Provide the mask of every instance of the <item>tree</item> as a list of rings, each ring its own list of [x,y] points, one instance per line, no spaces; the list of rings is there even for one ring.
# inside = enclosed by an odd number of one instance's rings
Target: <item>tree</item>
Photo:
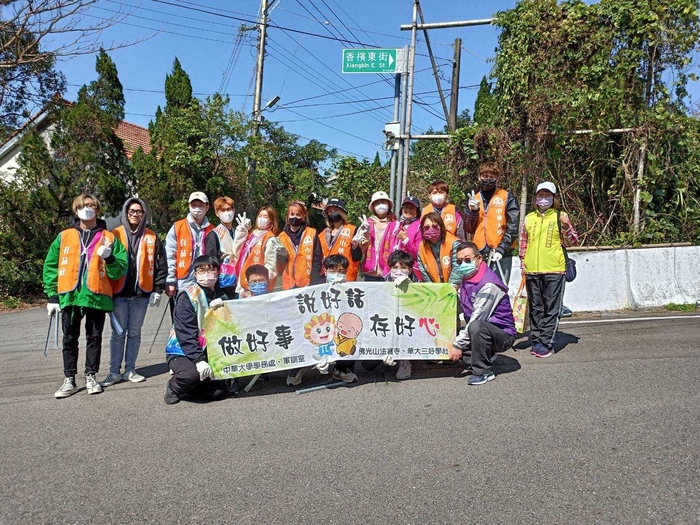
[[[41,265],[49,244],[58,232],[68,226],[68,221],[72,215],[72,200],[78,193],[85,192],[94,193],[100,198],[105,212],[117,215],[132,187],[132,172],[124,151],[123,144],[114,131],[124,115],[124,96],[115,65],[105,51],[101,49],[96,61],[97,79],[80,89],[75,103],[62,103],[50,109],[50,119],[55,126],[48,142],[37,129],[30,129],[23,138],[18,170],[14,180],[0,184],[0,255],[3,260],[1,282],[13,283],[11,291],[0,289],[0,293],[23,293],[36,292],[40,289]],[[17,239],[32,240],[19,249]],[[7,275],[13,277],[5,282]]]
[[[65,77],[54,70],[56,59],[95,53],[101,48],[97,39],[102,31],[122,19],[121,14],[96,22],[86,22],[87,9],[97,0],[7,0],[2,3],[2,18],[0,22],[0,139],[5,137],[29,118],[32,113],[44,108],[54,95],[61,94],[65,87]]]
[[[491,86],[484,75],[481,81],[475,102],[474,113],[474,123],[483,126],[491,126],[495,123],[496,115],[495,98],[491,90]]]
[[[375,166],[374,163],[370,163],[367,159],[360,161],[353,157],[339,157],[335,162],[332,170],[333,176],[329,196],[339,197],[345,200],[351,222],[358,224],[362,215],[368,215],[368,207],[373,193],[379,190],[388,191],[390,173],[388,167]]]

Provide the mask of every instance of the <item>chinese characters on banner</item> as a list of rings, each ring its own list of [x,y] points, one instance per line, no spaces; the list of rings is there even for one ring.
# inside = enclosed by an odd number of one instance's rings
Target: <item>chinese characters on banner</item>
[[[448,349],[455,337],[457,293],[450,284],[411,283],[405,292],[390,283],[351,282],[338,285],[325,284],[234,301],[227,301],[223,308],[208,312],[205,324],[208,360],[216,378],[231,378],[315,365],[319,361],[378,359],[390,354],[394,359],[448,359]]]

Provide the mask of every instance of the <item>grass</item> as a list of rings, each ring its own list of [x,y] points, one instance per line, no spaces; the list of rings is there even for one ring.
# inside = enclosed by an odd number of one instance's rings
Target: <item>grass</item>
[[[675,303],[670,303],[664,306],[667,311],[684,312],[692,312],[697,309],[697,305],[692,303],[681,303],[683,304]]]
[[[0,307],[4,309],[14,309],[19,308],[22,304],[21,300],[15,297],[11,296],[7,296],[7,297],[0,301]]]

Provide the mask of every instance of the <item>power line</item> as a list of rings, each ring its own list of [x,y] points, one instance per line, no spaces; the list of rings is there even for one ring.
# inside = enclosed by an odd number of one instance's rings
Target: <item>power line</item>
[[[146,89],[136,88],[121,88],[125,91],[137,92],[150,93],[163,94],[166,92],[163,90]],[[233,95],[226,93],[213,93],[193,92],[193,95],[200,96],[212,96],[217,94],[224,95],[230,97],[244,97],[247,95]],[[82,87],[84,84],[79,84],[67,83],[66,86],[77,87]]]
[[[346,131],[329,125],[319,121],[316,119],[309,117],[308,120],[314,121],[323,126],[338,132],[368,143],[377,146],[381,146],[381,144],[373,142],[362,137],[353,134]],[[279,108],[282,110],[288,111],[299,116],[304,117],[302,114],[290,109],[284,108]]]
[[[324,120],[365,113],[378,110],[384,108],[368,108],[370,109],[356,111],[340,114],[321,117],[316,117],[315,120]],[[298,122],[312,120],[310,117],[306,117],[299,119],[276,121],[274,122],[281,123]],[[278,109],[290,109],[283,106]]]

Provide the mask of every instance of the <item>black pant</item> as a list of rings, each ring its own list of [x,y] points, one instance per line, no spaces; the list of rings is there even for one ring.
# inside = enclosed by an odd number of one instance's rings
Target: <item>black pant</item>
[[[470,340],[469,349],[463,353],[463,360],[472,370],[474,375],[482,375],[491,371],[491,367],[496,353],[505,351],[512,346],[515,338],[502,330],[491,323],[485,321],[475,320],[468,327],[468,331]]]
[[[364,275],[363,273],[363,278],[365,282],[379,282],[386,281],[384,277],[380,276],[376,276]]]
[[[168,366],[174,373],[169,382],[170,391],[179,396],[188,394],[194,397],[203,398],[209,400],[217,400],[223,398],[226,394],[227,389],[224,381],[207,379],[201,382],[199,373],[194,362],[184,356],[174,356],[168,358]]]
[[[551,349],[554,342],[559,320],[559,316],[562,308],[563,294],[565,282],[565,274],[526,274],[526,286],[528,299],[530,328],[530,338],[533,344],[540,344]]]
[[[86,353],[85,374],[95,373],[99,372],[101,354],[102,334],[105,321],[105,311],[91,308],[74,306],[67,306],[61,309],[61,316],[63,335],[63,354],[64,376],[73,377],[77,374],[78,344],[81,321],[85,316]]]

